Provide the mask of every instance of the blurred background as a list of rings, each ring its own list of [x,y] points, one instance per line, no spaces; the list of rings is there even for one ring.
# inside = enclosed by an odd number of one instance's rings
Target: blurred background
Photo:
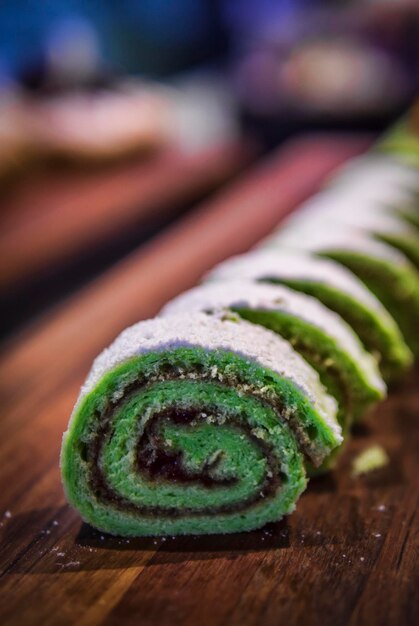
[[[112,0],[4,0],[0,4],[0,294],[3,337],[16,332],[146,242],[252,167],[269,153],[297,136],[320,132],[377,135],[408,109],[419,87],[419,5],[417,0]]]

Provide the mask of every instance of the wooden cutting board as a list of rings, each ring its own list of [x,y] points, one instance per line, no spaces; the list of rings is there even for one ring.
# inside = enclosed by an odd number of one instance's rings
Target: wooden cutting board
[[[292,516],[264,530],[240,535],[197,538],[124,540],[102,535],[80,522],[78,515],[65,504],[59,476],[58,461],[61,435],[92,358],[126,325],[155,314],[167,299],[195,283],[206,270],[225,257],[248,249],[310,193],[336,165],[360,150],[362,142],[322,137],[306,139],[289,144],[106,273],[5,344],[0,364],[1,405],[0,436],[0,621],[1,625],[131,625],[174,626],[269,625],[404,625],[418,623],[417,533],[418,445],[416,421],[419,408],[417,373],[413,374],[375,413],[348,446],[338,471],[312,482]],[[351,459],[361,450],[374,443],[382,444],[390,456],[390,465],[361,479],[351,476]]]

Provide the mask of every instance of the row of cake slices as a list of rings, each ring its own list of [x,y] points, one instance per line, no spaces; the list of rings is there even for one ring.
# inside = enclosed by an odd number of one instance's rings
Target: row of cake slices
[[[284,337],[318,374],[323,385],[338,404],[338,418],[345,440],[349,434],[352,423],[363,418],[377,402],[385,397],[388,385],[400,380],[419,355],[419,171],[386,156],[368,155],[353,160],[332,177],[320,192],[305,203],[267,239],[250,252],[227,260],[211,271],[201,285],[177,297],[162,310],[162,316],[202,312],[214,316],[228,316],[260,325]],[[339,454],[334,453],[322,469],[333,465]]]
[[[86,521],[113,534],[143,535],[228,532],[257,528],[290,512],[307,483],[306,476],[333,467],[356,419],[360,420],[387,394],[387,386],[402,378],[419,354],[419,272],[414,254],[419,244],[419,171],[384,156],[368,155],[348,164],[282,226],[250,253],[225,261],[207,275],[201,285],[181,295],[165,306],[159,317],[128,327],[96,360],[81,393],[63,440],[61,467],[66,496]]]

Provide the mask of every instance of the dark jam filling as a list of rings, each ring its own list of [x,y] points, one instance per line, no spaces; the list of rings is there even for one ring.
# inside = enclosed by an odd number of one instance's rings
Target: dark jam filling
[[[148,385],[146,380],[139,380],[127,386],[123,397],[114,403],[108,402],[104,411],[96,416],[100,425],[93,440],[87,447],[86,459],[89,465],[89,480],[91,489],[99,501],[109,503],[117,509],[151,517],[162,516],[177,517],[240,512],[254,506],[260,501],[274,496],[285,477],[280,471],[278,460],[271,446],[253,435],[249,426],[236,420],[229,420],[229,424],[238,429],[258,447],[267,462],[266,477],[257,492],[239,503],[203,507],[199,510],[184,508],[136,505],[122,497],[109,486],[101,467],[100,460],[104,444],[112,434],[113,415],[127,400],[137,393],[143,391]],[[199,474],[188,472],[183,465],[182,453],[171,454],[158,438],[158,424],[163,420],[185,424],[204,420],[202,413],[206,407],[201,407],[195,410],[181,411],[176,408],[164,410],[152,416],[137,443],[137,470],[151,480],[173,482],[180,484],[199,484],[207,489],[235,484],[237,479],[222,479],[214,477],[212,473],[216,465],[216,461],[206,465]],[[176,374],[166,376],[165,380],[176,380]],[[153,454],[149,458],[150,445],[153,449]]]
[[[188,471],[183,464],[183,451],[174,451],[167,447],[164,440],[159,434],[159,425],[164,421],[172,423],[185,425],[198,421],[200,412],[196,410],[184,410],[175,408],[160,412],[149,421],[137,445],[137,469],[150,480],[166,480],[181,483],[198,484],[208,488],[218,486],[228,486],[237,483],[237,478],[217,477],[213,474],[222,459],[220,455],[205,464],[199,472]]]

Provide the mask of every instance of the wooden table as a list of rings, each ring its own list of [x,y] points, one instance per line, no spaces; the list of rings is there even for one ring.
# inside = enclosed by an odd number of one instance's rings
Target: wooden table
[[[360,144],[338,138],[312,138],[292,143],[193,211],[72,297],[6,343],[0,365],[1,396],[0,445],[0,533],[0,625],[122,625],[182,626],[261,625],[411,625],[418,619],[417,533],[418,443],[416,422],[419,409],[419,393],[416,373],[382,405],[349,444],[338,471],[311,484],[292,516],[264,530],[240,535],[197,538],[124,540],[101,535],[80,522],[79,516],[66,505],[59,479],[58,460],[60,440],[80,385],[95,354],[127,324],[155,314],[166,300],[194,283],[214,262],[250,247],[310,193],[333,167],[360,149]],[[383,444],[390,457],[390,465],[363,478],[352,478],[351,461],[356,453],[374,443]]]

